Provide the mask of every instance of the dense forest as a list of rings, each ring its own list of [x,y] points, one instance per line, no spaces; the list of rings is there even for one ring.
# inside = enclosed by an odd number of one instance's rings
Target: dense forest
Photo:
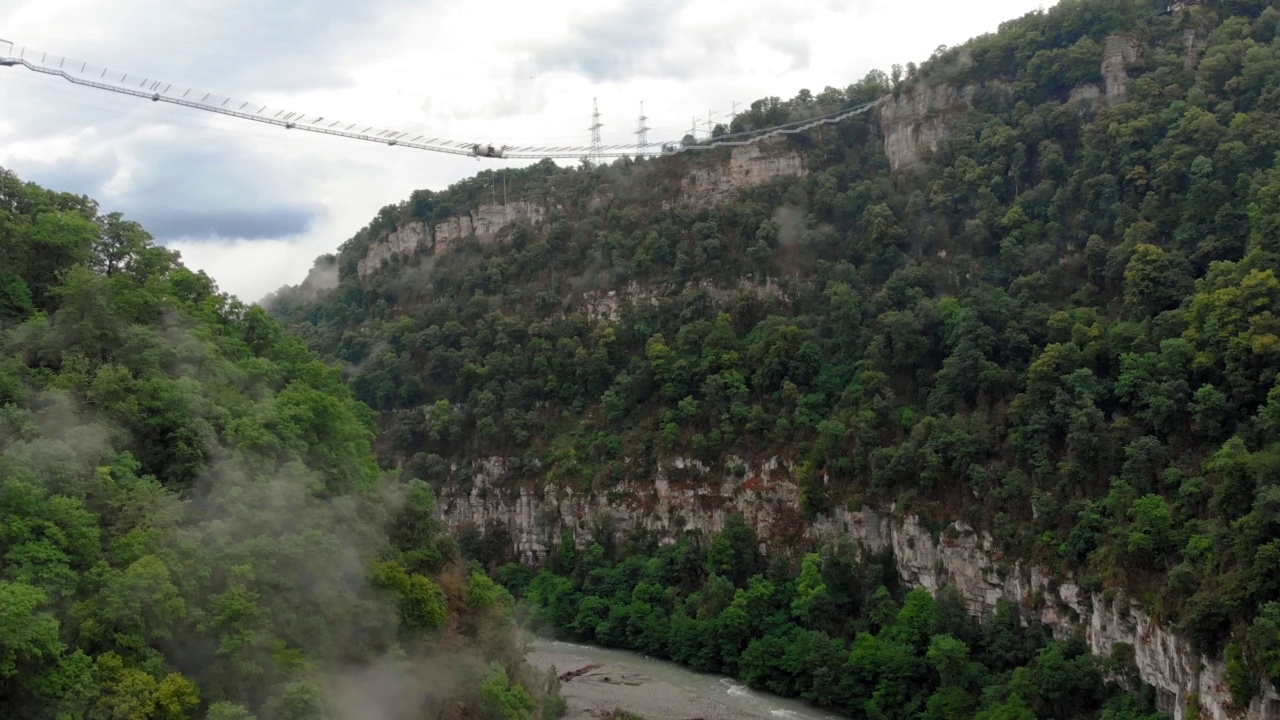
[[[88,198],[47,191],[0,170],[0,718],[115,720],[351,720],[372,716],[525,720],[559,715],[555,683],[528,671],[512,623],[512,597],[465,560],[435,519],[433,494],[426,484],[380,471],[372,450],[375,422],[370,408],[353,400],[338,371],[324,364],[262,311],[219,293],[207,275],[190,271],[135,223],[104,213]]]
[[[1097,661],[1081,640],[1054,641],[1040,625],[1025,626],[1012,603],[1003,603],[995,616],[979,624],[954,592],[945,589],[936,599],[923,589],[901,590],[891,556],[865,558],[850,547],[803,555],[798,574],[785,556],[762,557],[754,531],[740,518],[731,518],[724,530],[704,544],[691,537],[660,547],[651,537],[620,545],[604,531],[579,554],[567,540],[538,575],[524,565],[507,565],[497,572],[502,582],[531,603],[533,625],[546,632],[667,657],[703,672],[726,672],[769,692],[801,698],[850,716],[894,720],[1022,720],[1030,718],[1105,718],[1109,720],[1156,720],[1152,694],[1140,701],[1123,688],[1142,686],[1124,655]]]
[[[841,502],[875,501],[988,529],[1005,553],[1075,577],[1084,589],[1123,591],[1210,656],[1225,657],[1230,688],[1240,704],[1280,677],[1280,280],[1276,275],[1280,232],[1280,12],[1270,0],[1214,0],[1164,13],[1166,2],[1065,0],[923,62],[841,88],[758,101],[728,129],[740,132],[885,97],[905,100],[930,87],[969,88],[965,107],[948,111],[946,138],[916,166],[890,173],[876,115],[852,119],[792,141],[810,172],[743,190],[727,203],[689,203],[672,196],[696,161],[671,157],[565,169],[546,163],[506,174],[514,191],[549,208],[543,225],[515,229],[503,244],[471,243],[397,259],[363,280],[354,269],[371,244],[412,220],[438,221],[483,198],[496,172],[392,206],[321,265],[340,274],[335,290],[286,289],[273,298],[270,311],[323,357],[346,366],[354,395],[379,411],[380,452],[410,475],[437,484],[464,482],[469,464],[488,455],[508,457],[514,478],[606,491],[624,479],[644,482],[659,457],[783,456],[797,462],[804,512],[819,516]],[[616,290],[619,312],[603,318],[589,300]],[[1105,60],[1123,71],[1119,91],[1103,93]],[[865,625],[871,637],[897,632],[893,621]]]

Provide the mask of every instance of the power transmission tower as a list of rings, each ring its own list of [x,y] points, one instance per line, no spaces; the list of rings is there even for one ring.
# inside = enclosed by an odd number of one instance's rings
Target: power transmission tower
[[[714,134],[714,127],[713,116],[717,114],[709,108],[707,119],[706,130],[708,138],[712,137]]]
[[[638,151],[638,155],[643,156],[647,155],[648,139],[647,133],[650,129],[646,124],[648,119],[645,114],[643,101],[640,102],[640,114],[638,122],[638,128],[636,132]]]
[[[596,98],[593,98],[593,121],[590,129],[592,134],[591,139],[591,147],[589,157],[592,164],[599,164],[602,153],[602,144],[601,131],[602,125],[598,108],[598,102]]]

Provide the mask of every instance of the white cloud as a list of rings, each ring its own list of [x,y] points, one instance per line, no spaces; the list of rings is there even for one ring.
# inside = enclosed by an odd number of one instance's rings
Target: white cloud
[[[301,238],[253,240],[217,238],[213,239],[179,238],[168,242],[167,246],[180,252],[185,265],[202,269],[212,277],[218,278],[220,287],[242,298],[257,300],[266,293],[285,284],[297,284],[305,277],[317,255],[322,254],[325,250]]]
[[[455,139],[513,144],[586,144],[592,98],[600,98],[606,145],[631,142],[639,101],[645,101],[653,141],[679,138],[695,116],[727,115],[732,103],[855,82],[872,69],[926,59],[938,44],[954,45],[1045,4],[1039,0],[957,3],[947,0],[558,0],[540,3],[488,0],[457,2],[394,0],[225,0],[215,4],[188,0],[11,0],[0,9],[0,24],[8,40],[108,67],[266,104]],[[305,277],[315,256],[333,251],[385,205],[401,201],[417,188],[440,189],[491,165],[469,159],[303,134],[72,86],[60,79],[0,69],[0,164],[54,189],[85,193],[153,228],[161,241],[181,251],[189,265],[208,271],[223,288],[250,300]]]

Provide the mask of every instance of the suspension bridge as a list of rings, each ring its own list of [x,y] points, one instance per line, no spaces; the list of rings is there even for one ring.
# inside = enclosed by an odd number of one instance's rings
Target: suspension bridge
[[[878,101],[791,123],[745,132],[723,135],[692,143],[678,141],[604,146],[599,141],[599,112],[594,117],[592,144],[583,146],[512,146],[460,141],[343,121],[329,117],[288,111],[179,86],[155,78],[112,70],[0,40],[0,67],[23,67],[35,73],[59,77],[78,86],[127,95],[155,102],[162,102],[288,129],[310,132],[391,146],[481,158],[539,159],[609,158],[672,155],[679,153],[749,145],[772,137],[801,133],[825,124],[833,124],[874,109]]]

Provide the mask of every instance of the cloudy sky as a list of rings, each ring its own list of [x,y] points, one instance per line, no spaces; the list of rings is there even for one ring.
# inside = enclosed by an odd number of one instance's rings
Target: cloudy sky
[[[592,97],[600,102],[606,145],[633,142],[639,103],[644,100],[653,142],[680,138],[696,116],[724,118],[736,102],[851,84],[872,69],[926,59],[936,47],[995,30],[999,23],[1053,3],[1049,0],[543,0],[73,0],[8,0],[0,6],[0,39],[117,70],[276,107],[465,141],[505,144],[588,144]],[[301,282],[316,255],[332,251],[369,221],[380,207],[404,200],[414,188],[440,189],[485,167],[478,160],[296,132],[72,85],[61,79],[10,67],[0,70],[0,165],[51,188],[86,194],[144,224],[162,243],[180,250],[187,263],[210,273],[222,288],[251,301],[284,284]]]

